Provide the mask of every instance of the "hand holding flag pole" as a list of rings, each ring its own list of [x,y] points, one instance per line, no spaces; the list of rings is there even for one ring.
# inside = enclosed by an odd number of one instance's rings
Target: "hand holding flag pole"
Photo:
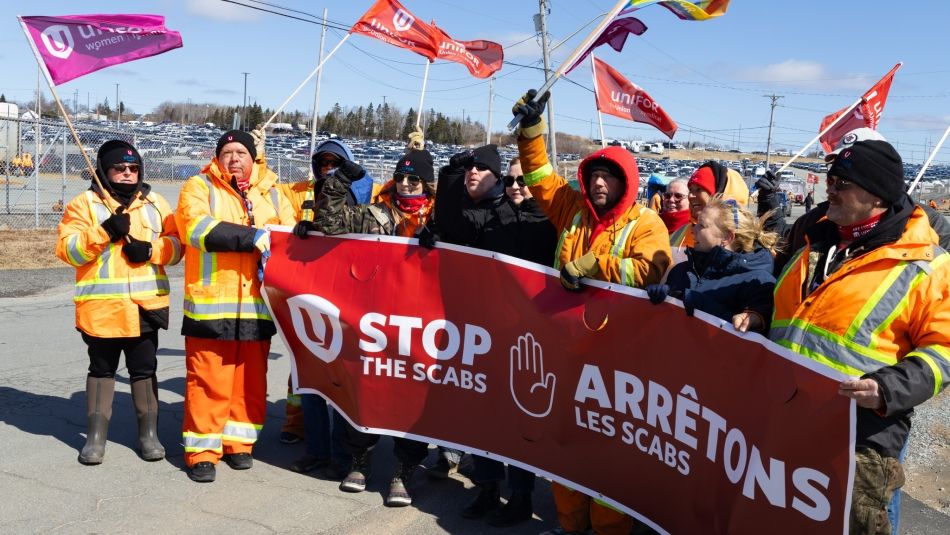
[[[950,133],[950,125],[946,130],[934,149],[931,153],[926,161],[919,171],[917,175],[908,190],[908,194],[911,194],[939,151]]]
[[[569,68],[573,66],[579,56],[584,53],[621,11],[626,7],[630,0],[618,0],[618,1],[594,29],[574,50],[560,65],[550,78],[545,82],[535,95],[532,102],[537,100],[540,96],[544,95]],[[513,130],[523,118],[523,114],[518,113],[507,126],[509,130]]]

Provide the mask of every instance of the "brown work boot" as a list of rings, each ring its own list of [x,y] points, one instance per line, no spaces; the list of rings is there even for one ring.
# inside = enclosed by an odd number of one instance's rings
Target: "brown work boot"
[[[87,408],[87,433],[86,442],[78,458],[80,463],[88,465],[100,464],[103,460],[108,431],[109,422],[111,418],[115,379],[111,377],[99,378],[87,376],[86,386]]]
[[[158,416],[157,381],[154,375],[148,378],[131,383],[132,398],[138,421],[138,428],[139,448],[142,458],[147,461],[157,461],[164,458],[165,450],[158,438],[157,422]]]

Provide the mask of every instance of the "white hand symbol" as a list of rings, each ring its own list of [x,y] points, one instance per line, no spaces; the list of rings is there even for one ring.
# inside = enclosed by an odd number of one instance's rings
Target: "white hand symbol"
[[[522,411],[531,416],[538,418],[546,417],[552,409],[555,391],[556,377],[552,372],[545,375],[542,348],[529,331],[518,338],[517,343],[510,348],[510,391],[515,402]]]

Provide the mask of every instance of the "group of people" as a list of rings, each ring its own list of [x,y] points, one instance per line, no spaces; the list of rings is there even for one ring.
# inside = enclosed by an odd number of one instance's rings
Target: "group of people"
[[[252,451],[265,419],[267,354],[276,328],[261,296],[262,269],[271,251],[267,224],[291,225],[299,239],[309,239],[310,232],[380,234],[416,238],[423,248],[442,242],[488,250],[556,268],[567,291],[584,291],[584,277],[643,289],[654,304],[677,298],[691,316],[697,309],[732,323],[736,330],[759,332],[791,350],[853,377],[839,384],[839,392],[858,403],[856,467],[851,518],[851,533],[891,533],[888,506],[904,479],[901,467],[914,407],[940,392],[950,380],[950,262],[939,241],[950,238],[945,222],[913,204],[905,192],[901,158],[887,141],[851,136],[833,153],[827,181],[828,199],[789,226],[775,211],[779,186],[770,174],[760,181],[757,213],[746,208],[750,193],[738,172],[708,161],[687,179],[670,182],[656,211],[637,203],[639,179],[635,157],[620,147],[606,147],[580,162],[576,191],[547,160],[542,113],[548,96],[528,92],[516,105],[519,157],[504,163],[493,144],[458,153],[437,171],[419,133],[414,135],[389,180],[373,193],[373,182],[343,142],[332,139],[316,147],[310,181],[282,186],[265,164],[262,134],[230,130],[219,139],[213,160],[182,187],[176,211],[144,182],[146,166],[133,146],[113,140],[100,147],[94,184],[67,204],[59,230],[57,256],[76,267],[76,325],[88,347],[87,438],[78,461],[96,465],[103,460],[119,356],[124,351],[139,425],[139,449],[144,460],[162,460],[165,452],[157,437],[156,332],[169,326],[167,266],[185,258],[184,319],[186,386],[182,435],[189,478],[198,482],[213,482],[220,459],[237,471],[253,467]],[[322,468],[347,492],[363,492],[372,473],[370,454],[380,437],[358,431],[315,394],[290,395],[282,442],[305,441],[305,454],[290,469],[305,473]],[[473,454],[472,479],[479,493],[460,513],[499,527],[530,520],[535,474]],[[553,484],[559,526],[552,533],[630,534],[635,519],[575,489]],[[410,478],[428,453],[428,445],[404,438],[393,439],[398,466],[385,501],[388,506],[411,505]],[[428,474],[442,478],[457,470],[462,452],[442,448]],[[507,502],[500,500],[504,481],[511,492]]]

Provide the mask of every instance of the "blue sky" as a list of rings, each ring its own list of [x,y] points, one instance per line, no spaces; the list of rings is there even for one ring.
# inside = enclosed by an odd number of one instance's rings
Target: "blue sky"
[[[886,3],[882,2],[801,0],[794,2],[734,0],[726,16],[706,22],[682,22],[660,6],[647,7],[636,14],[650,29],[641,37],[631,36],[622,54],[603,46],[597,54],[650,93],[680,125],[675,140],[698,140],[751,150],[764,148],[769,116],[769,93],[784,95],[775,111],[774,148],[796,150],[815,135],[822,116],[853,102],[898,61],[905,62],[894,81],[879,130],[898,147],[906,161],[923,161],[950,122],[950,62],[946,55],[946,22],[950,17],[950,5],[943,2]],[[316,65],[321,27],[215,0],[95,1],[33,0],[24,8],[5,2],[0,23],[0,59],[5,67],[0,89],[9,99],[29,101],[36,84],[36,65],[14,15],[52,15],[86,13],[152,13],[165,15],[167,26],[183,33],[184,49],[100,71],[60,86],[61,96],[71,99],[76,90],[81,102],[115,98],[115,82],[120,84],[121,99],[135,112],[145,112],[167,99],[240,105],[243,92],[243,71],[248,71],[248,99],[276,108]],[[425,58],[357,34],[328,63],[324,73],[320,108],[324,111],[337,102],[344,106],[386,102],[405,108],[417,107]],[[434,20],[457,40],[490,39],[506,45],[506,60],[523,65],[540,65],[540,41],[532,37],[537,0],[402,0],[419,19]],[[425,105],[449,115],[488,121],[488,82],[470,77],[464,66],[439,61],[431,67]],[[555,125],[559,131],[598,137],[589,67],[585,63],[569,76],[579,86],[563,80],[554,87]],[[510,118],[510,105],[526,90],[543,82],[541,71],[505,64],[495,83],[493,130],[500,130]],[[557,43],[611,7],[614,0],[552,0],[548,28]],[[327,7],[330,20],[351,24],[372,4],[371,0],[266,0],[271,3],[318,15]],[[607,138],[660,139],[663,135],[650,127],[605,116]],[[312,83],[288,107],[308,111],[313,107]],[[585,30],[554,52],[555,65],[577,45]],[[327,33],[328,50],[342,37],[341,31]],[[950,148],[944,147],[935,161],[950,164]],[[254,0],[236,0],[245,3],[268,7]]]

